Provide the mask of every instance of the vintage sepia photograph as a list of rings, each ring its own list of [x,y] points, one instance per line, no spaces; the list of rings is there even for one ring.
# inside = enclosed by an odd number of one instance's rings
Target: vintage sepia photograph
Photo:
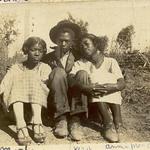
[[[142,1],[115,0],[101,1],[89,1],[59,2],[41,1],[36,2],[0,3],[0,146],[37,146],[69,144],[95,144],[118,143],[150,142],[150,2],[146,0]]]

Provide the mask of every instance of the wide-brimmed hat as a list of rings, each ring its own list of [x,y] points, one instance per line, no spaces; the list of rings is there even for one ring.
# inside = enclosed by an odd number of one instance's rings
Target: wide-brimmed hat
[[[50,39],[55,43],[56,43],[56,39],[58,34],[63,28],[67,28],[71,29],[74,33],[75,34],[75,38],[78,38],[81,34],[81,29],[78,25],[67,20],[63,20],[63,21],[58,22],[58,24],[52,28],[51,29],[49,33]]]

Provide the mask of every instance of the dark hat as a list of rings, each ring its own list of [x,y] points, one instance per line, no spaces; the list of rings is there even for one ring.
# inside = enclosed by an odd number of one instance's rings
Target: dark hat
[[[50,39],[55,43],[56,43],[56,39],[58,34],[63,28],[67,28],[71,29],[74,33],[75,34],[75,38],[78,38],[81,34],[81,29],[78,25],[67,20],[63,20],[63,21],[58,22],[58,24],[52,28],[51,29],[49,33]]]

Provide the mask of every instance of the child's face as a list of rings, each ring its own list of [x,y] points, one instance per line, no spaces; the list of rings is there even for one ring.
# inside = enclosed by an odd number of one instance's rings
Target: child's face
[[[91,39],[87,38],[83,38],[81,42],[82,52],[83,50],[83,55],[87,58],[91,57],[96,51],[96,49]]]
[[[57,44],[60,48],[61,50],[65,52],[65,51],[70,50],[68,49],[72,46],[73,42],[73,39],[70,33],[66,32],[62,33],[61,32],[58,36],[57,40]]]
[[[29,51],[28,52],[28,58],[31,62],[36,63],[38,63],[42,58],[44,53],[43,48],[40,44],[39,45],[38,43],[30,47]]]

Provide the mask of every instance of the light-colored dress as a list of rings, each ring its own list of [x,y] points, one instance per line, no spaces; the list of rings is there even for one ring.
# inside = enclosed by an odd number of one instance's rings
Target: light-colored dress
[[[82,59],[76,62],[75,63],[72,69],[71,73],[75,74],[80,70],[84,70],[88,73],[92,83],[106,84],[107,83],[117,83],[117,79],[122,78],[123,78],[123,76],[120,68],[116,60],[112,58],[106,57],[104,57],[104,60],[102,64],[98,69],[90,62]],[[105,102],[117,104],[121,104],[122,99],[121,95],[121,91],[101,97],[97,98],[92,98],[92,102]]]
[[[31,70],[25,67],[22,63],[13,65],[7,73],[3,79],[0,85],[0,94],[4,93],[3,94],[3,99],[7,109],[10,105],[16,102],[32,103],[36,103],[42,106],[46,107],[47,105],[47,99],[49,91],[49,90],[46,84],[49,78],[49,74],[51,73],[51,69],[48,65],[41,62],[34,68],[32,69]]]

